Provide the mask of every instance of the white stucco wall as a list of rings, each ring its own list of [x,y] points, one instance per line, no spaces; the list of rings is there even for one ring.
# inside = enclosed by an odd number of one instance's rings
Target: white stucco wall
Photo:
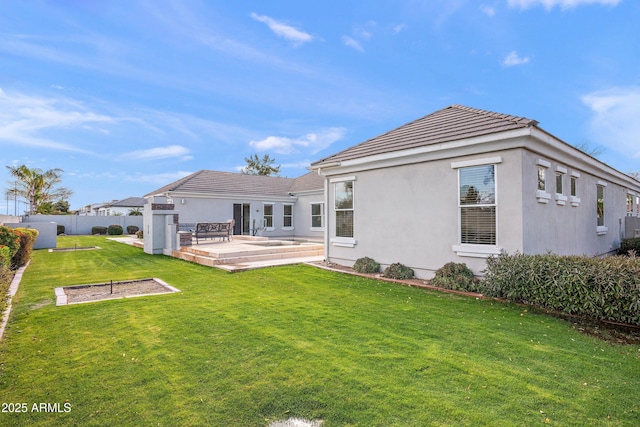
[[[325,170],[324,174],[330,181],[327,207],[328,237],[327,254],[329,261],[351,266],[358,258],[368,256],[386,266],[394,262],[400,262],[414,269],[418,277],[430,278],[436,270],[448,262],[464,262],[479,275],[486,265],[486,257],[469,256],[453,249],[459,248],[458,171],[451,164],[499,157],[496,167],[497,229],[497,243],[491,250],[537,254],[549,252],[593,256],[606,254],[617,249],[623,234],[627,192],[632,191],[640,195],[640,185],[622,174],[570,147],[547,134],[541,132],[534,136],[524,136],[439,152],[423,154],[428,160],[418,163],[410,157],[398,161],[378,158],[368,163],[358,160]],[[334,180],[354,178],[354,240],[347,245],[335,239]],[[605,198],[605,218],[606,234],[596,228],[596,183],[606,183]],[[540,158],[549,165],[547,176],[548,203],[539,203],[537,196],[537,162]],[[564,172],[563,192],[568,197],[564,205],[558,204],[555,197],[555,179],[556,165]],[[573,170],[579,174],[577,195],[580,199],[579,206],[572,206],[570,197],[570,177]]]

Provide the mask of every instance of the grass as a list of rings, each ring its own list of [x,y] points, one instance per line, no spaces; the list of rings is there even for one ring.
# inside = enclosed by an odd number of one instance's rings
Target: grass
[[[31,426],[95,425],[214,426],[267,426],[271,421],[293,417],[324,420],[324,426],[527,426],[541,424],[560,426],[636,426],[640,420],[640,347],[612,344],[578,333],[569,323],[509,305],[417,289],[303,266],[282,267],[231,274],[162,256],[150,256],[137,249],[99,237],[59,237],[59,246],[101,246],[101,250],[68,252],[36,251],[14,301],[16,305],[0,349],[0,395],[2,403],[27,403],[27,413],[0,413],[0,425]],[[53,287],[156,276],[183,291],[176,294],[55,307]],[[72,411],[51,413],[32,411],[34,403],[69,403]]]

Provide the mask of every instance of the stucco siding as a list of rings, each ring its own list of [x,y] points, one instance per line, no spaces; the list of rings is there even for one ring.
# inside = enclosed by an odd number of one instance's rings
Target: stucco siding
[[[518,152],[510,150],[490,154],[460,157],[331,177],[340,179],[354,176],[354,247],[345,247],[333,244],[331,240],[336,231],[333,216],[329,217],[329,260],[350,266],[356,259],[366,256],[371,257],[385,266],[395,262],[400,262],[414,269],[418,277],[432,278],[434,271],[448,262],[464,262],[479,273],[484,267],[484,258],[458,256],[452,248],[459,243],[458,180],[458,170],[452,167],[452,161],[475,160],[498,156],[503,160],[496,167],[498,201],[497,214],[497,245],[512,251],[521,250],[522,244],[521,183],[520,176],[521,158]],[[329,184],[329,202],[332,209],[335,202],[334,186]]]
[[[609,253],[617,249],[624,233],[624,223],[627,188],[608,179],[595,176],[574,160],[556,155],[553,158],[524,150],[523,155],[523,193],[524,197],[523,210],[526,220],[524,253],[537,254],[550,252],[562,255],[578,255],[597,256]],[[537,172],[539,159],[548,162],[547,174],[547,193],[552,197],[544,204],[537,196]],[[597,226],[596,194],[598,183],[604,186],[604,229]],[[558,170],[563,171],[563,194],[568,197],[565,203],[556,199],[555,177]],[[572,174],[576,175],[576,193],[579,203],[570,197],[570,184]]]

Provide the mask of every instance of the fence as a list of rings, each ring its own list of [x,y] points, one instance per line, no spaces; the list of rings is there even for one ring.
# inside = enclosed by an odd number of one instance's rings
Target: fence
[[[110,225],[121,225],[126,234],[127,226],[137,226],[141,231],[143,228],[143,216],[88,216],[66,215],[32,215],[22,217],[22,223],[49,222],[54,222],[65,227],[65,234],[70,235],[90,235],[93,227],[98,226],[108,227]]]

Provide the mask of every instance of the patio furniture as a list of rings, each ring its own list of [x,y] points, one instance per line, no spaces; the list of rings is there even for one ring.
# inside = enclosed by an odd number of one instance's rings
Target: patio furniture
[[[199,239],[203,239],[210,238],[212,239],[217,238],[225,239],[229,242],[231,237],[233,228],[234,220],[228,220],[230,221],[219,223],[195,223],[195,229],[193,233],[196,239],[196,244],[199,244]]]

